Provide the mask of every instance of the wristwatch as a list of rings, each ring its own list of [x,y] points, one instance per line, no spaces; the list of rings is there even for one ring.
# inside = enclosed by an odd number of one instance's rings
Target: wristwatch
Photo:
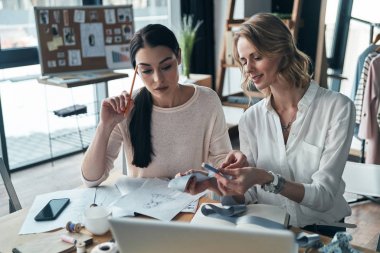
[[[262,185],[262,190],[276,194],[277,194],[281,192],[284,186],[285,182],[285,180],[281,175],[273,173],[272,171],[268,171],[273,177],[273,181]]]

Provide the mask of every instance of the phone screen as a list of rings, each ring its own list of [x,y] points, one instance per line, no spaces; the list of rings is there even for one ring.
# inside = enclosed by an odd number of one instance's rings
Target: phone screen
[[[44,208],[36,215],[34,219],[37,221],[45,221],[52,220],[56,219],[65,208],[70,202],[70,198],[62,198],[60,199],[54,199],[50,200]]]
[[[206,163],[202,163],[201,167],[202,166],[205,169],[212,172],[220,175],[227,179],[231,179],[231,176],[222,174],[219,170],[210,165]]]

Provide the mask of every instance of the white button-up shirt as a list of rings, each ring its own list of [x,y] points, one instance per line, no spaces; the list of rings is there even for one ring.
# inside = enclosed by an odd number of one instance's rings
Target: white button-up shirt
[[[288,139],[285,145],[279,116],[272,107],[269,96],[247,110],[242,117],[239,124],[240,149],[248,158],[250,165],[282,175],[286,180],[301,183],[305,186],[305,194],[301,203],[297,203],[279,194],[275,194],[263,191],[259,186],[252,187],[245,195],[247,203],[254,202],[272,204],[284,207],[290,215],[290,225],[301,227],[312,224],[330,225],[351,214],[351,210],[343,196],[345,185],[342,176],[352,140],[355,116],[355,108],[353,102],[342,94],[325,89],[312,82],[304,95],[298,104],[298,110],[296,118],[292,125]]]

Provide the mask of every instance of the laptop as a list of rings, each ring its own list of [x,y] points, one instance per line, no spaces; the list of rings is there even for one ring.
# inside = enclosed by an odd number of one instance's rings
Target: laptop
[[[236,229],[235,227],[207,226],[182,222],[165,222],[156,220],[140,218],[110,218],[111,231],[119,247],[119,252],[124,253],[185,253],[208,252],[228,253],[239,252],[261,253],[274,252],[292,253],[298,250],[295,242],[294,235],[290,230],[273,230],[275,229],[260,230]]]

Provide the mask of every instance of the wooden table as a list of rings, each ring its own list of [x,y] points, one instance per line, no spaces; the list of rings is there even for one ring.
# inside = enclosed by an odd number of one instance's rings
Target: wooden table
[[[12,248],[17,245],[17,241],[22,237],[27,237],[30,235],[17,235],[29,210],[25,208],[11,214],[0,217],[0,252],[5,253],[12,252]],[[103,242],[109,241],[112,237],[111,232],[108,232],[104,235],[100,236],[93,236],[94,243],[91,247],[87,247],[87,253],[96,245]],[[190,222],[194,214],[188,213],[180,213],[173,219],[176,221],[181,221]],[[118,177],[119,173],[111,173],[109,179],[103,184],[111,184]],[[374,251],[360,247],[355,246],[356,249],[360,250],[365,253],[376,253]],[[321,236],[321,239],[324,244],[328,244],[331,240],[329,237]],[[211,200],[207,198],[202,198],[199,203],[217,202]],[[291,230],[296,233],[302,231],[298,228],[292,228]],[[304,250],[300,248],[299,252],[304,252]],[[318,252],[317,250],[310,252]],[[83,232],[88,233],[87,230]]]

